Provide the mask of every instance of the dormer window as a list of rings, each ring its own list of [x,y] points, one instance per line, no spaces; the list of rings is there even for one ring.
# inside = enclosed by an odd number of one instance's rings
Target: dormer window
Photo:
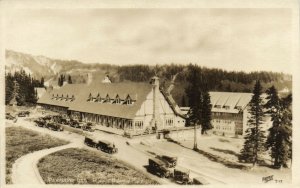
[[[125,104],[129,105],[133,104],[133,102],[130,96],[129,95],[126,97]]]
[[[121,100],[119,96],[120,95],[117,95],[115,100],[114,103],[117,104],[121,104]]]
[[[223,109],[224,107],[227,111],[230,107],[231,106],[223,106]]]
[[[101,102],[101,98],[99,92],[95,100],[95,102]]]
[[[90,92],[88,99],[86,100],[90,102],[91,100],[92,102],[92,94]]]
[[[71,102],[75,100],[75,98],[73,94],[72,97],[70,101]]]
[[[107,94],[105,99],[104,102],[109,103],[110,103],[110,98],[108,94]]]

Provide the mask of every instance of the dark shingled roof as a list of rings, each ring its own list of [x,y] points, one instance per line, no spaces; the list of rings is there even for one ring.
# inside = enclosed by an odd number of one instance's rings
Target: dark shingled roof
[[[38,101],[39,104],[46,104],[67,107],[70,109],[68,110],[90,113],[122,118],[131,119],[135,117],[135,115],[140,108],[142,104],[145,100],[147,96],[152,90],[152,85],[143,83],[115,83],[109,84],[97,83],[93,83],[89,85],[83,84],[68,84],[58,89],[52,91],[42,96]],[[134,104],[130,105],[126,105],[105,103],[91,102],[87,101],[91,93],[93,97],[98,97],[98,93],[104,99],[108,94],[111,98],[115,98],[118,94],[121,99],[125,99],[129,95],[132,100],[136,100]],[[75,100],[71,102],[69,101],[52,99],[52,95],[66,97],[67,95],[70,99],[74,94]]]

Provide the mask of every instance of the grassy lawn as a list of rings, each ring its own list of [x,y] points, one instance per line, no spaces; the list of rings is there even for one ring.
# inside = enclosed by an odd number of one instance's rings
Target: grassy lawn
[[[56,152],[45,157],[41,159],[38,165],[39,171],[42,177],[47,184],[106,184],[122,184],[120,185],[129,184],[143,185],[154,184],[158,184],[157,182],[151,179],[141,172],[115,159],[110,156],[95,152],[84,149],[71,148]]]
[[[24,155],[32,152],[48,148],[50,148],[67,144],[68,142],[58,139],[51,137],[48,135],[43,135],[39,133],[25,128],[19,127],[7,127],[6,130],[6,182],[7,184],[11,184],[11,171],[13,163],[19,158]]]

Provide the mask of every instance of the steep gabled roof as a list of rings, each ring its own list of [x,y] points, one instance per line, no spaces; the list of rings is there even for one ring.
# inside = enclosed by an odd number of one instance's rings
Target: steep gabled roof
[[[212,112],[220,112],[237,113],[241,110],[245,109],[245,108],[249,103],[251,99],[253,94],[251,93],[247,93],[229,92],[209,92],[210,96],[211,96]],[[218,108],[214,105],[220,105],[220,108]]]
[[[134,118],[136,113],[140,108],[142,104],[146,99],[147,95],[151,92],[152,88],[151,84],[139,83],[134,83],[115,83],[111,84],[97,83],[93,83],[89,85],[83,84],[68,84],[58,89],[46,94],[40,99],[38,101],[39,104],[45,104],[61,106],[67,107],[71,110],[76,111],[90,113],[123,118],[130,119]],[[93,97],[97,97],[98,93],[99,93],[101,97],[105,97],[109,94],[110,98],[115,98],[118,94],[121,99],[125,99],[129,95],[134,102],[133,104],[127,105],[106,103],[92,102],[86,101],[91,93]],[[63,93],[63,96],[67,96],[67,93],[70,96],[74,95],[75,99],[73,102],[52,99],[52,94],[61,96]]]

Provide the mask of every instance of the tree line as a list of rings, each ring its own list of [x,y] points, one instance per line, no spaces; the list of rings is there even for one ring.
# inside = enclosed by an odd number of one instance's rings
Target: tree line
[[[60,74],[58,78],[58,86],[61,86],[59,87],[63,86],[63,85],[66,80],[68,84],[72,84],[73,83],[71,75],[67,75],[67,76],[63,74]]]
[[[6,106],[15,96],[15,100],[17,101],[17,105],[24,105],[27,103],[36,103],[37,99],[37,94],[35,90],[33,89],[36,87],[44,87],[44,79],[43,77],[39,80],[36,79],[29,74],[28,74],[23,70],[19,70],[21,71],[17,71],[13,74],[9,72],[5,74],[5,102]]]
[[[267,152],[273,160],[273,165],[275,168],[288,167],[288,161],[292,159],[292,108],[291,110],[292,102],[292,94],[289,94],[288,96],[280,98],[274,85],[267,89],[266,94],[267,92],[267,102],[263,104],[262,93],[262,88],[260,82],[261,81],[257,81],[254,87],[253,96],[249,104],[249,109],[250,116],[248,121],[247,126],[243,148],[239,157],[239,161],[251,163],[255,166],[262,161],[263,161],[263,157]],[[272,123],[272,127],[268,129],[267,137],[263,127],[263,120],[265,115],[270,115]]]

